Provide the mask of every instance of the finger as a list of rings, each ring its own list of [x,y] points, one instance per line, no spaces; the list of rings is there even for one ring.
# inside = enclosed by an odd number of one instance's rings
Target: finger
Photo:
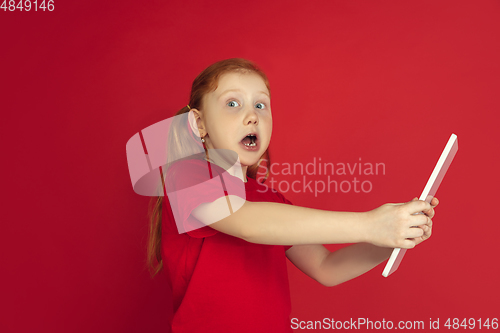
[[[417,227],[419,226],[428,224],[431,219],[426,215],[422,213],[415,213],[417,214],[413,214],[409,219],[408,225],[411,227]]]
[[[422,229],[424,232],[424,236],[429,234],[429,236],[432,231],[432,227],[426,224],[427,225],[418,226],[418,228]]]
[[[411,202],[406,204],[408,207],[410,215],[411,214],[422,212],[430,209],[431,207],[432,206],[428,203],[424,201],[420,200],[415,200],[417,201],[411,201]]]
[[[430,205],[431,203],[430,209],[422,211],[422,213],[423,213],[428,216],[432,218],[434,215],[433,207],[435,207],[432,204],[433,202],[431,198]],[[412,201],[416,201],[419,199],[415,198],[413,199],[412,200]],[[434,200],[434,197],[433,198]]]
[[[417,226],[411,228],[418,228],[424,231],[424,235],[428,235],[426,234],[432,232],[432,220],[429,220],[429,223],[427,224]]]
[[[415,238],[422,237],[425,233],[422,227],[412,227],[407,230],[405,234],[405,238]]]
[[[405,239],[399,244],[402,244],[398,247],[406,249],[411,249],[415,247],[416,245],[416,241],[413,239]]]
[[[435,207],[439,204],[439,200],[435,197],[433,197],[433,198],[430,203],[431,203],[432,208],[433,207]]]
[[[432,234],[432,227],[431,227],[427,225],[426,225],[422,227],[424,232],[424,236],[426,239],[430,237]]]
[[[435,214],[435,212],[433,208],[430,209],[422,212],[426,215],[431,218],[433,218]]]
[[[425,225],[431,228],[432,228],[433,223],[432,219],[429,218],[427,223]]]

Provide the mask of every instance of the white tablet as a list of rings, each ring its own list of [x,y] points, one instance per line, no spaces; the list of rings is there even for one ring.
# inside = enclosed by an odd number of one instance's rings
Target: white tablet
[[[421,195],[419,199],[430,203],[435,194],[455,155],[458,150],[458,143],[456,134],[452,134],[448,141]],[[386,265],[382,274],[385,278],[397,270],[407,249],[395,248],[392,253]]]

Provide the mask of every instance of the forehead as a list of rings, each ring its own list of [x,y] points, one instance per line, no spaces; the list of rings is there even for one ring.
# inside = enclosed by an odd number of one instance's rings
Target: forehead
[[[263,91],[268,93],[268,90],[264,81],[261,76],[253,72],[245,73],[233,72],[229,72],[231,73],[226,73],[220,76],[217,88],[213,93],[218,97],[227,90],[235,89],[239,89],[245,92],[254,92]]]

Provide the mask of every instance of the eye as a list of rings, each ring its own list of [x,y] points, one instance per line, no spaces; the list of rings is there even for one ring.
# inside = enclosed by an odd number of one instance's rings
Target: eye
[[[264,109],[265,108],[265,104],[261,103],[257,103],[256,106],[256,107],[260,109]]]
[[[231,101],[226,104],[231,107],[235,107],[239,106],[238,102],[234,101]]]

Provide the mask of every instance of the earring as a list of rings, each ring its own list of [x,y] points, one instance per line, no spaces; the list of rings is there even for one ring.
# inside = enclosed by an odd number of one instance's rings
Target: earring
[[[201,139],[202,143],[205,143],[205,139],[202,137]]]

